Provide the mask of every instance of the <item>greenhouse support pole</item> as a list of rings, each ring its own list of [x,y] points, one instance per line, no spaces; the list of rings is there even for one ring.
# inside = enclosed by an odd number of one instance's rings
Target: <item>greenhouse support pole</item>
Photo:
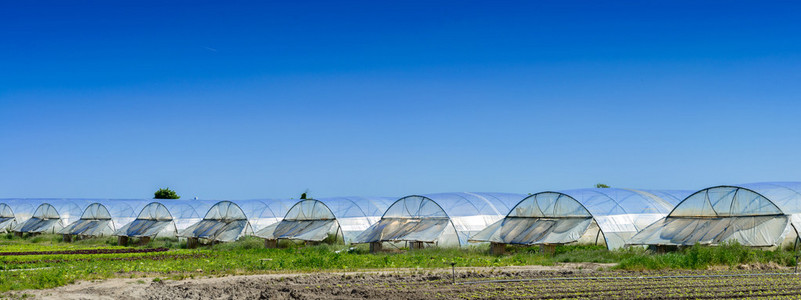
[[[198,247],[199,242],[197,237],[188,237],[187,240],[187,248],[189,249],[193,249]]]
[[[456,284],[455,268],[455,264],[457,264],[454,262],[449,263],[451,264],[452,270],[452,284]]]
[[[794,273],[798,273],[797,268],[798,270],[798,261],[799,255],[797,249],[798,241],[800,237],[799,237],[797,233],[797,236],[794,242],[794,248],[795,260]]]
[[[506,244],[493,242],[490,242],[490,253],[493,255],[504,255],[505,253]]]
[[[379,241],[375,241],[377,242],[371,242],[369,243],[370,249],[370,253],[377,253],[382,251],[382,243]]]

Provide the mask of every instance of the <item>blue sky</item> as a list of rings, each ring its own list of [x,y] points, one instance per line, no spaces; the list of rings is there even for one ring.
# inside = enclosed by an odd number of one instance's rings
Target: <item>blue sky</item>
[[[801,5],[789,3],[638,1],[610,4],[594,1],[388,2],[150,2],[146,1],[6,2],[0,4],[0,197],[70,197],[147,198],[159,187],[168,186],[187,198],[228,199],[296,197],[308,188],[314,196],[363,195],[389,196],[448,191],[491,191],[524,193],[586,187],[602,182],[618,187],[665,189],[699,189],[710,185],[801,179]]]

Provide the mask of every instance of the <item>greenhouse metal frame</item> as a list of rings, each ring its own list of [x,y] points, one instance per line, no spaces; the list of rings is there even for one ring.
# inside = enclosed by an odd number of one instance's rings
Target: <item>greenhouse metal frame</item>
[[[489,242],[493,244],[493,252],[502,253],[505,244],[532,245],[545,245],[549,246],[573,243],[585,243],[605,245],[609,249],[616,249],[624,246],[626,241],[638,232],[668,214],[679,201],[691,191],[655,191],[609,188],[593,188],[561,191],[550,191],[533,194],[520,201],[503,219],[489,226],[471,238],[471,242]]]
[[[80,219],[68,225],[58,233],[65,235],[90,236],[107,236],[114,235],[117,226],[125,225],[133,221],[147,201],[143,200],[124,199],[126,200],[96,200],[87,206],[81,215]]]
[[[372,252],[380,251],[387,245],[398,247],[421,248],[428,246],[457,247],[466,244],[472,235],[501,219],[510,210],[512,206],[526,196],[521,194],[497,193],[474,193],[460,192],[458,193],[447,193],[406,196],[395,201],[382,216],[380,220],[355,238],[354,243],[370,243]]]
[[[266,239],[265,246],[270,247],[276,247],[278,240],[291,240],[315,243],[321,242],[327,239],[349,243],[360,233],[369,227],[378,220],[383,212],[394,199],[385,197],[341,197],[300,200],[292,206],[281,221],[256,232],[256,236]]]
[[[178,236],[190,239],[188,242],[190,248],[196,247],[199,239],[208,240],[212,242],[228,242],[237,240],[242,236],[252,234],[252,228],[245,213],[235,202],[227,201],[219,201],[210,208],[201,221],[194,224],[179,232]]]
[[[38,205],[29,218],[13,227],[12,231],[20,233],[57,233],[67,225],[78,220],[89,203],[83,199],[19,199],[23,202],[29,202],[32,204],[38,203]]]
[[[151,202],[144,206],[133,221],[125,225],[117,230],[114,235],[122,237],[150,238],[159,237],[177,237],[179,231],[187,228],[192,225],[201,221],[205,212],[216,202],[205,200],[158,199],[158,201],[150,200]]]
[[[15,216],[13,211],[11,207],[4,203],[0,202],[0,232],[8,232],[13,227],[17,224]]]
[[[703,189],[689,196],[680,203],[665,217],[634,236],[628,243],[634,245],[648,245],[660,247],[687,246],[696,244],[713,245],[729,242],[737,242],[746,246],[763,247],[775,247],[787,243],[794,243],[798,235],[798,229],[801,224],[801,182],[766,182],[735,185],[723,185]]]

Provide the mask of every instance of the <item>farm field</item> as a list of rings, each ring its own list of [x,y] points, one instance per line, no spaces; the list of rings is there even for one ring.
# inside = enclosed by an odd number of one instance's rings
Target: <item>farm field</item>
[[[757,250],[733,244],[719,247],[696,246],[674,253],[656,254],[640,249],[609,251],[597,246],[561,246],[553,255],[540,253],[534,248],[513,248],[508,256],[489,256],[486,245],[462,249],[429,249],[396,253],[369,254],[364,246],[327,245],[264,250],[261,239],[245,237],[238,242],[188,249],[176,240],[157,239],[146,245],[124,247],[115,245],[116,239],[98,238],[64,243],[59,236],[49,235],[22,238],[0,234],[0,291],[9,297],[66,298],[105,297],[117,299],[152,298],[342,298],[381,297],[414,299],[421,298],[656,298],[673,299],[738,297],[785,297],[801,293],[801,278],[792,273],[796,254],[789,250]],[[456,285],[452,284],[451,263],[456,263]],[[762,276],[739,276],[744,274],[769,274]],[[688,276],[713,275],[713,277],[675,277]],[[510,282],[485,282],[498,280],[514,280]]]
[[[570,264],[557,266],[533,267],[513,267],[505,270],[487,267],[457,269],[457,284],[452,284],[450,272],[442,270],[405,270],[370,272],[358,271],[299,274],[246,275],[173,281],[151,278],[129,279],[112,279],[100,282],[88,282],[47,290],[17,292],[6,295],[14,298],[27,297],[50,299],[104,298],[109,299],[347,299],[360,298],[409,299],[714,299],[724,298],[757,299],[797,298],[801,291],[800,276],[792,274],[770,275],[766,270],[725,272],[714,271],[644,272],[598,270],[604,266],[590,264]],[[763,276],[724,277],[657,278],[659,276],[685,276],[755,274],[767,274]],[[537,281],[511,282],[483,282],[500,279],[537,279]]]

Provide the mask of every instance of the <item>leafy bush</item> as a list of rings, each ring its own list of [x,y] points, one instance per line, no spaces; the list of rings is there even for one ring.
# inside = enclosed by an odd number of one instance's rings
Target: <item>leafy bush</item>
[[[161,188],[155,192],[154,195],[154,199],[180,199],[180,196],[174,191],[168,188]]]
[[[727,266],[731,268],[744,264],[765,263],[774,263],[785,266],[795,266],[795,253],[783,249],[765,250],[744,246],[735,242],[714,246],[696,245],[682,249],[676,252],[661,254],[646,253],[625,258],[619,261],[618,268],[635,270],[642,269],[704,269],[714,266]]]

